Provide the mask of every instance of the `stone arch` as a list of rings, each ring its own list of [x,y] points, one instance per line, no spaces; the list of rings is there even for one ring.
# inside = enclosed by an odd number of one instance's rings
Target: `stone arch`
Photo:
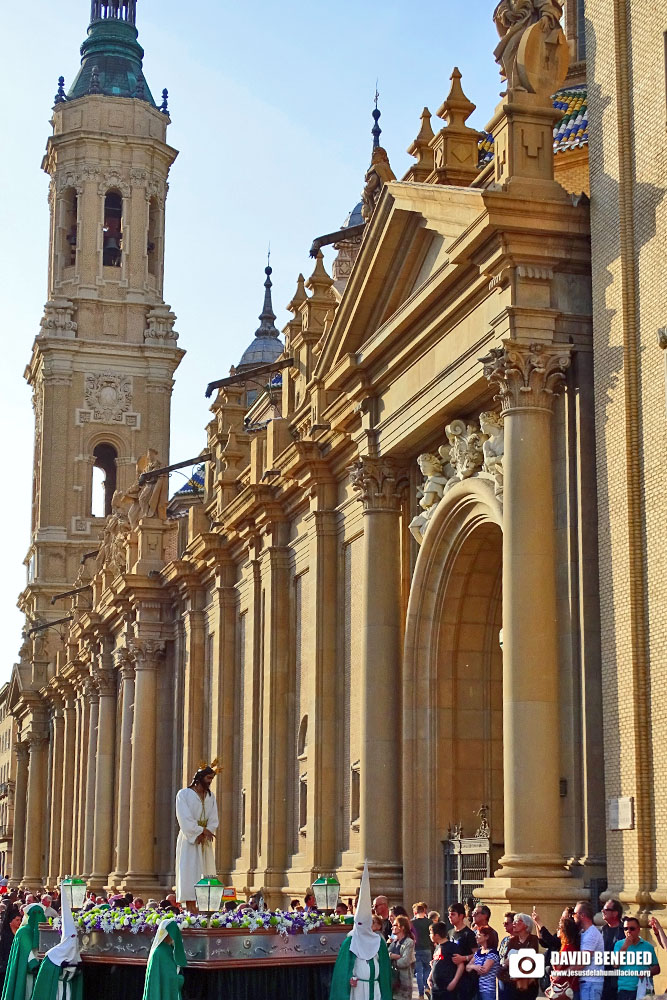
[[[478,820],[475,812],[483,802],[489,805],[493,842],[503,843],[502,722],[502,654],[498,640],[502,621],[502,508],[489,481],[469,479],[453,487],[438,505],[418,554],[411,585],[406,624],[403,666],[403,827],[404,893],[407,903],[423,898],[442,906],[444,894],[443,841],[446,837],[448,823],[462,821],[466,835],[474,834]]]

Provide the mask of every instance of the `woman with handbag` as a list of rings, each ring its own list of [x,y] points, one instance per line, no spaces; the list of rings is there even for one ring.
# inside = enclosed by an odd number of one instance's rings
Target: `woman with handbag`
[[[415,943],[411,933],[410,923],[407,917],[400,915],[395,918],[392,928],[394,937],[389,946],[389,955],[392,965],[392,992],[394,1000],[411,1000],[415,958]]]

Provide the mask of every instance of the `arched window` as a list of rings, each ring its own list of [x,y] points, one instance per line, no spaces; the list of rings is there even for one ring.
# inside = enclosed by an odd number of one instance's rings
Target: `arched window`
[[[104,209],[103,244],[103,266],[120,267],[122,258],[122,217],[123,203],[121,194],[117,191],[109,191],[106,195]]]
[[[156,197],[151,197],[149,204],[149,218],[147,244],[148,266],[148,270],[149,274],[156,276],[158,272],[159,248],[159,207]]]
[[[65,266],[70,266],[75,264],[76,257],[77,235],[77,224],[78,202],[77,193],[74,188],[69,188],[64,192],[63,199],[63,223],[62,228],[63,236],[62,257]]]
[[[304,715],[300,725],[297,743],[297,754],[300,759],[305,754],[307,745],[308,716]]]
[[[91,506],[92,517],[107,517],[111,512],[111,504],[113,495],[116,489],[116,482],[117,474],[116,465],[117,453],[115,448],[109,444],[103,443],[96,446],[93,452],[94,461]]]

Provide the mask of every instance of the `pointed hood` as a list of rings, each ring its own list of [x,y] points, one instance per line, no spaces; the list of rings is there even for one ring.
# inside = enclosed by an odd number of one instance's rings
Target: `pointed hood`
[[[39,924],[45,920],[45,911],[43,906],[39,903],[35,902],[27,906],[24,911],[24,915],[21,926],[29,926],[32,937],[32,947],[34,951],[39,948]]]
[[[368,961],[377,955],[382,940],[381,935],[372,929],[372,911],[370,885],[367,862],[365,862],[362,877],[358,903],[354,918],[354,926],[350,934],[350,949],[357,957]]]
[[[59,944],[51,948],[46,952],[46,956],[55,966],[60,968],[64,965],[72,966],[80,964],[81,960],[77,932],[70,905],[69,894],[65,892],[61,896],[61,940]]]
[[[173,942],[174,959],[176,964],[179,968],[187,966],[187,958],[185,954],[182,938],[181,930],[177,922],[172,918],[168,918],[161,921],[157,929],[148,959],[149,966],[154,953],[161,943],[169,936]]]

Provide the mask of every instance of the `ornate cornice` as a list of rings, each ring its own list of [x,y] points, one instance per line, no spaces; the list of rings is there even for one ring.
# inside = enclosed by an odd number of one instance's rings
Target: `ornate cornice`
[[[484,366],[484,374],[490,383],[497,387],[498,391],[494,398],[499,400],[503,415],[515,409],[535,408],[552,411],[554,397],[564,389],[565,373],[570,363],[571,346],[566,344],[520,343],[507,339],[500,348],[492,348],[488,355],[480,359]]]
[[[356,463],[348,468],[351,483],[366,511],[400,511],[404,491],[410,481],[404,472],[397,470],[391,459],[363,457],[358,459]]]

